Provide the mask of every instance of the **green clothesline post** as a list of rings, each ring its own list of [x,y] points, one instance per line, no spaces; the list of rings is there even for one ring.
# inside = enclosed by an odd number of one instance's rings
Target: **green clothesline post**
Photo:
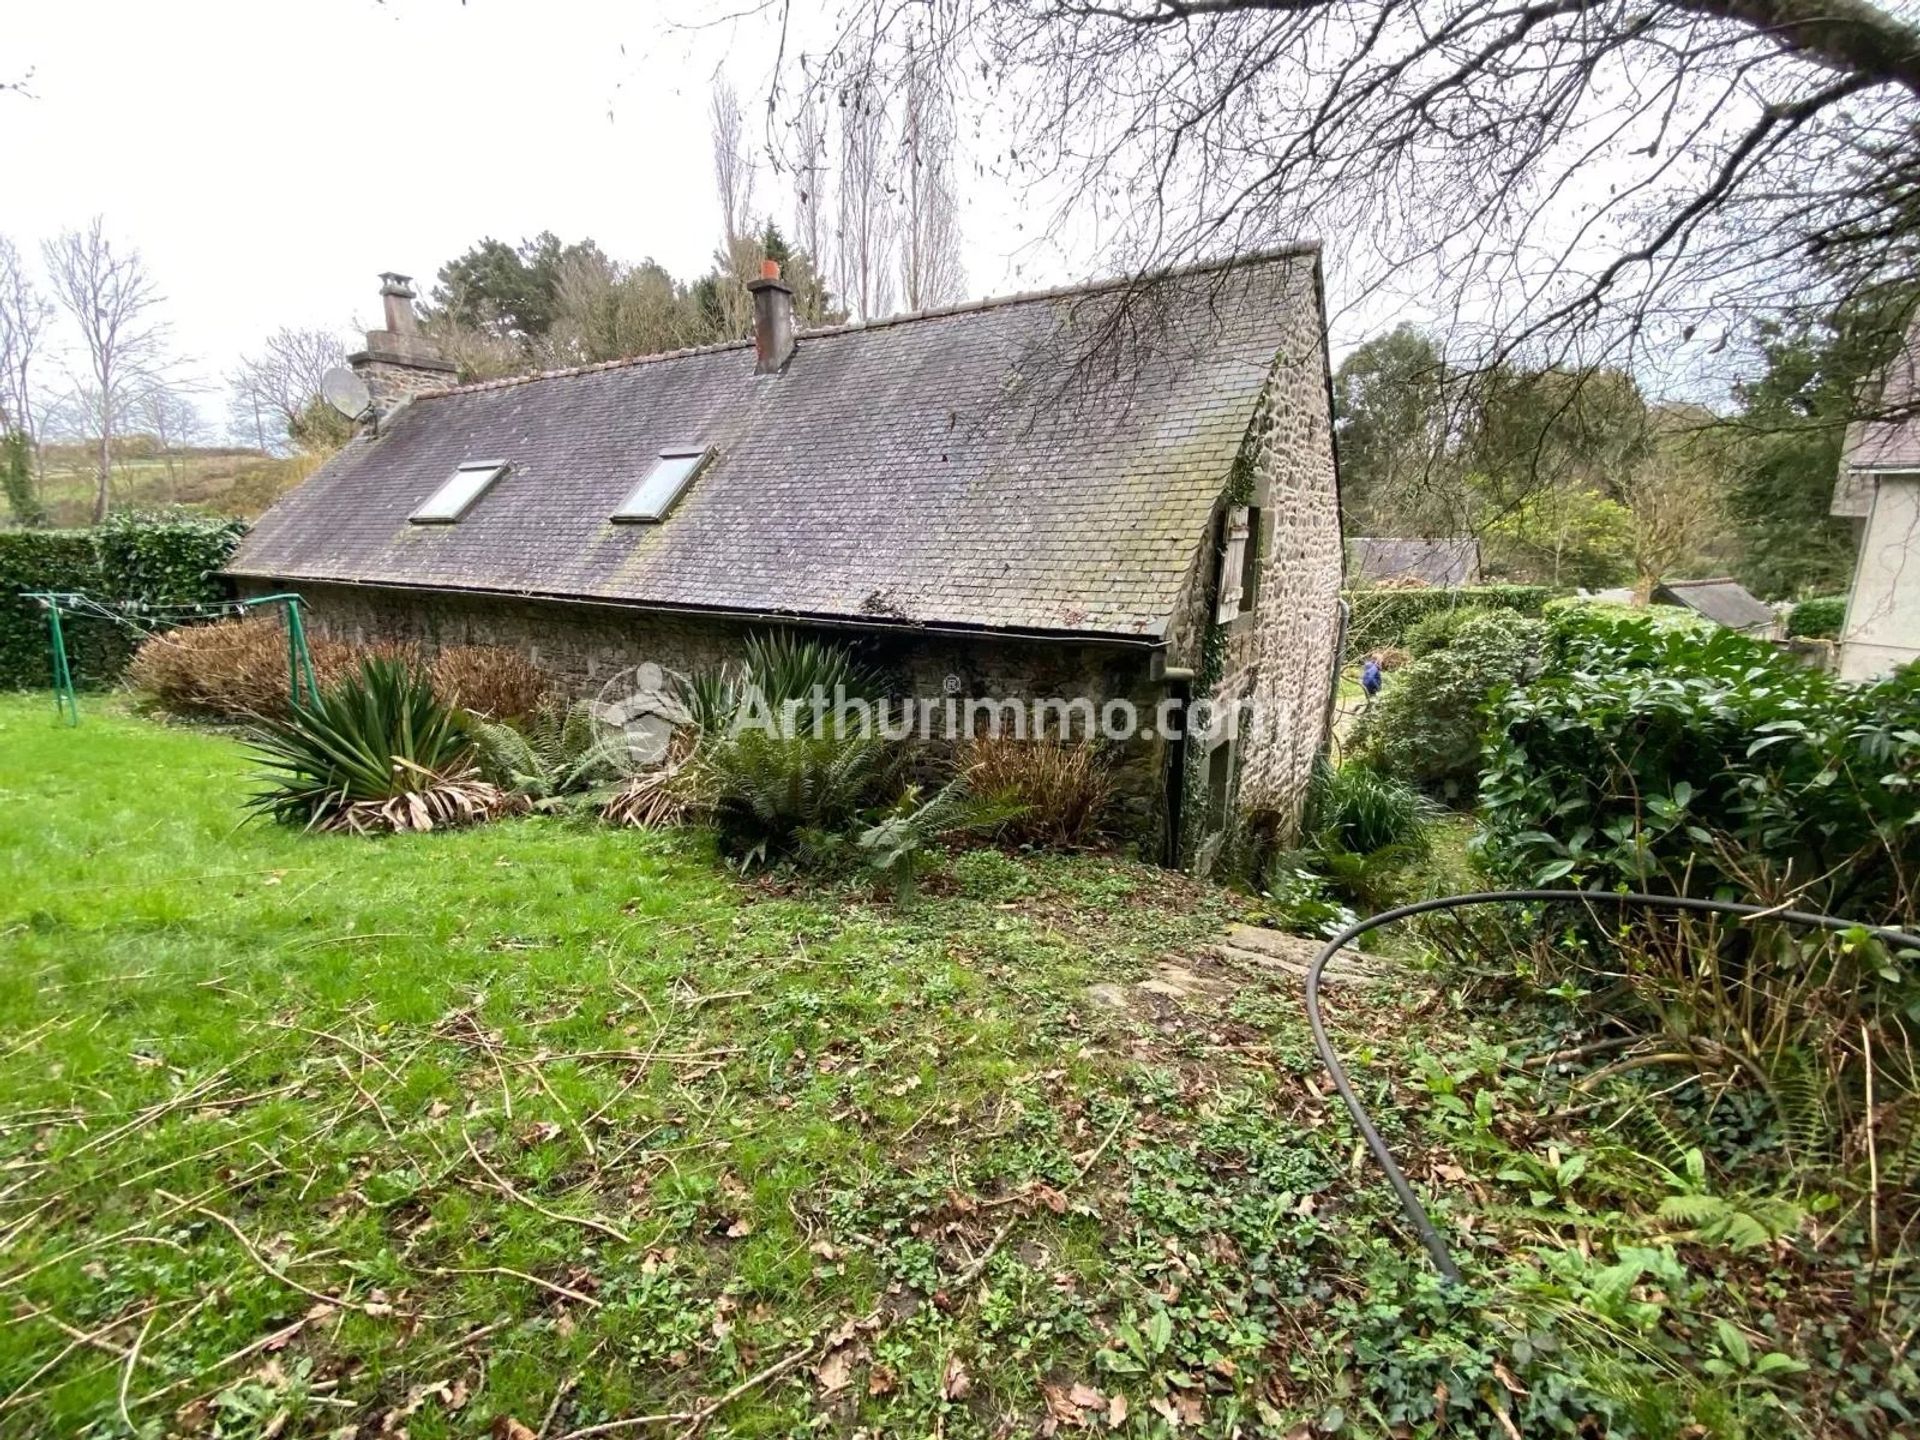
[[[61,616],[63,608],[120,620],[124,625],[132,623],[113,614],[109,608],[77,592],[20,592],[22,598],[39,602],[47,612],[53,688],[58,716],[69,726],[77,726],[79,719],[77,699]],[[301,596],[289,591],[231,603],[243,611],[265,605],[283,606],[288,646],[289,697],[296,712],[316,700],[318,688],[301,612]]]
[[[76,597],[62,592],[26,592],[25,597],[40,602],[48,613],[52,680],[58,716],[69,726],[77,726],[79,718],[77,703],[60,615],[60,607],[63,602],[70,602]]]
[[[292,708],[297,711],[317,699],[317,685],[301,612],[301,596],[288,592],[254,598],[245,602],[250,608],[273,603],[285,606],[285,620],[288,638],[289,670],[289,692]]]

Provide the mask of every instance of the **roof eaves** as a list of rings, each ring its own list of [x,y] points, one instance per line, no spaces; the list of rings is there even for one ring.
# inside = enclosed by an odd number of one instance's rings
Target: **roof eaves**
[[[1107,644],[1150,649],[1165,648],[1168,617],[1159,617],[1136,632],[1039,626],[1007,626],[957,621],[922,621],[907,617],[768,609],[762,610],[551,592],[526,589],[368,579],[348,576],[288,575],[279,570],[229,566],[217,572],[225,578],[272,581],[294,587],[304,583],[426,594],[439,593],[626,610],[778,624],[803,624],[831,628],[866,629],[1044,640],[1062,643]]]

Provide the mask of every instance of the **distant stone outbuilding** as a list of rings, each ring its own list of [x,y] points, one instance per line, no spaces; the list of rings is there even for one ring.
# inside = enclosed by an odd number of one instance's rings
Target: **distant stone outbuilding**
[[[1354,587],[1394,587],[1454,588],[1478,584],[1481,576],[1481,558],[1477,540],[1470,537],[1437,538],[1355,537],[1348,541],[1348,579]]]
[[[904,695],[1028,701],[1055,697],[1134,707],[1147,731],[1115,747],[1125,831],[1152,855],[1204,869],[1232,836],[1256,825],[1290,837],[1323,739],[1333,678],[1342,566],[1318,250],[1303,245],[1230,262],[811,332],[795,331],[790,292],[774,270],[754,283],[755,335],[737,343],[461,386],[414,327],[406,277],[382,276],[385,326],[354,359],[375,404],[351,443],[259,520],[227,571],[244,591],[297,588],[323,634],[516,646],[586,696],[645,662],[683,673],[731,658],[749,634],[776,626],[849,642]],[[1253,702],[1258,725],[1188,738],[1154,722],[1202,698]]]
[[[1778,623],[1776,612],[1732,578],[1664,581],[1650,595],[1651,603],[1684,607],[1724,627],[1755,635],[1768,635]]]

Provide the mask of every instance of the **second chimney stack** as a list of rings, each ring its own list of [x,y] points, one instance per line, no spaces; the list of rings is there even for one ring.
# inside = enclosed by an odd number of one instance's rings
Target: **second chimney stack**
[[[763,260],[761,277],[749,283],[748,288],[753,298],[756,359],[756,374],[772,374],[782,371],[794,351],[795,343],[792,291],[781,279],[778,261]]]

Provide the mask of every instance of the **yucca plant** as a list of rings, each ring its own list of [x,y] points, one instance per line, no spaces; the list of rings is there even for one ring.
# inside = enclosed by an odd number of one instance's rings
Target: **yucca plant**
[[[249,808],[280,821],[316,829],[360,832],[424,830],[485,820],[509,805],[508,795],[477,773],[474,743],[459,712],[437,698],[426,679],[406,663],[389,659],[370,659],[286,720],[264,720],[252,743],[265,766],[265,787],[248,802]]]

